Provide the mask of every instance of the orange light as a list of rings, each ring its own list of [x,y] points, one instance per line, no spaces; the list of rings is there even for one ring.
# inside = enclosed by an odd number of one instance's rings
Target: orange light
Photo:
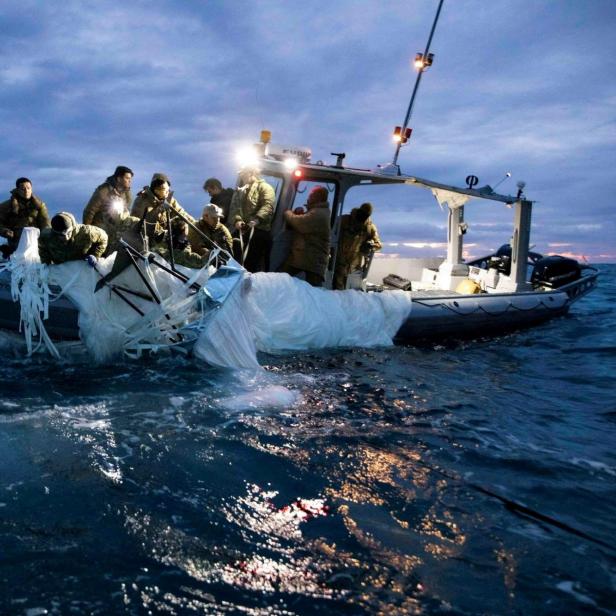
[[[396,126],[393,133],[393,141],[397,143],[405,144],[411,136],[412,130],[411,128],[403,128],[399,126]]]
[[[303,171],[300,169],[295,169],[293,173],[294,177],[297,178],[301,178],[303,175]]]

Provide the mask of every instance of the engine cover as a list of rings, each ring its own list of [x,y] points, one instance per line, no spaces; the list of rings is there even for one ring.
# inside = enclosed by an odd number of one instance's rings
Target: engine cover
[[[557,255],[542,258],[536,261],[531,278],[531,283],[535,286],[547,286],[553,288],[558,288],[579,279],[581,275],[581,268],[578,262],[574,259]]]

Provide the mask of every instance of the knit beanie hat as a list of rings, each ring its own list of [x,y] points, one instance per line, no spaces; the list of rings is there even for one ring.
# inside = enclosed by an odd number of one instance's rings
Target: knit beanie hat
[[[366,217],[366,218],[370,217],[373,211],[373,207],[371,203],[367,202],[361,205],[359,209]]]
[[[169,177],[163,173],[154,173],[150,184],[150,188],[154,188],[160,185],[165,182],[170,186],[171,184]]]
[[[73,220],[69,213],[61,212],[53,217],[51,221],[51,226],[52,230],[58,234],[67,235],[73,227]]]
[[[311,203],[322,203],[328,200],[328,189],[322,186],[317,186],[312,189],[309,195],[309,199]]]

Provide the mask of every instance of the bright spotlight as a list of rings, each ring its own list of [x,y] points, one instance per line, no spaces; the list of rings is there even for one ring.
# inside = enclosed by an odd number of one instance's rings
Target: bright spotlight
[[[298,161],[296,158],[290,157],[291,158],[286,158],[284,161],[284,166],[289,170],[294,170],[298,165]]]
[[[254,167],[258,166],[259,158],[256,149],[252,146],[248,146],[238,151],[236,157],[237,161],[241,167]]]
[[[118,197],[112,197],[109,202],[109,210],[113,218],[121,217],[124,212],[124,204],[123,200]]]

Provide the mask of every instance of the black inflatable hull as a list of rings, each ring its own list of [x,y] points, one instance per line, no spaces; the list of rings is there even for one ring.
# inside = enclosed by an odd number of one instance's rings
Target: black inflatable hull
[[[597,272],[592,272],[571,283],[554,290],[509,294],[491,294],[463,295],[449,294],[437,295],[433,293],[423,296],[412,293],[412,308],[395,337],[396,342],[408,343],[418,340],[440,340],[498,335],[516,329],[534,326],[555,317],[566,314],[571,304],[591,291],[596,286]],[[48,333],[53,340],[74,340],[79,338],[78,321],[78,311],[69,299],[62,298],[50,304],[49,317],[45,324]],[[12,300],[9,275],[0,273],[0,329],[19,332],[19,304]]]

